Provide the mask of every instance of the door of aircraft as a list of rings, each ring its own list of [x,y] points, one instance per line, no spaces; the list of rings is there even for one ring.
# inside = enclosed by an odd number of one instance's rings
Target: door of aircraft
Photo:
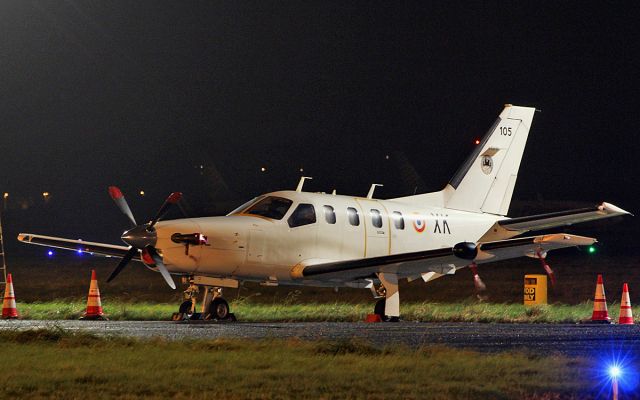
[[[379,202],[375,200],[361,199],[357,199],[362,211],[364,219],[365,235],[365,256],[370,257],[381,256],[390,254],[390,234],[389,236],[390,223],[389,216],[384,206]]]
[[[317,257],[316,244],[318,225],[318,213],[313,204],[309,203],[299,203],[286,220],[287,253],[290,257],[288,264],[293,265],[297,263]]]

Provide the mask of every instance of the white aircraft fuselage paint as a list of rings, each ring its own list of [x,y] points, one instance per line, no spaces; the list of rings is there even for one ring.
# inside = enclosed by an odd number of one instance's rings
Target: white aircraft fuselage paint
[[[291,275],[292,269],[298,264],[307,265],[451,247],[460,242],[477,242],[502,216],[474,213],[442,208],[420,206],[392,200],[383,200],[319,193],[281,191],[267,194],[261,197],[274,196],[289,199],[293,202],[282,219],[277,220],[255,215],[237,213],[226,216],[160,221],[156,226],[158,237],[156,248],[160,251],[167,267],[171,272],[287,284],[297,284]],[[291,228],[287,221],[296,208],[301,203],[314,205],[316,223]],[[184,244],[175,243],[170,239],[173,233],[200,233],[208,237],[208,244],[189,246],[188,253]],[[346,210],[350,207],[357,210],[359,224],[354,226],[349,221]],[[325,217],[324,206],[332,206],[337,221],[332,225]],[[374,226],[372,212],[380,215],[382,226]],[[394,217],[402,217],[404,229],[396,228]],[[311,280],[303,284],[314,284]]]

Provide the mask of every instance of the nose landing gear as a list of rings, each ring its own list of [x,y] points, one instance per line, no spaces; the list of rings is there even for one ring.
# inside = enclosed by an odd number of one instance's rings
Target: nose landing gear
[[[177,313],[173,313],[172,320],[176,321],[193,320],[202,320],[225,321],[231,322],[236,321],[235,315],[230,312],[230,308],[228,303],[222,296],[222,287],[195,284],[191,279],[188,287],[183,293],[185,300],[181,304]],[[200,312],[196,312],[197,304],[197,297],[202,286],[203,294]]]

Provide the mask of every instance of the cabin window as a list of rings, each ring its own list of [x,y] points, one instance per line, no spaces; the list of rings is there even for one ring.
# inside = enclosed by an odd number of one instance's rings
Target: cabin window
[[[302,203],[304,204],[299,204],[289,218],[288,223],[291,228],[312,224],[316,222],[316,216],[314,206],[310,204],[306,204]]]
[[[284,198],[272,196],[264,198],[248,208],[242,213],[260,216],[278,220],[282,219],[292,205],[292,200]]]
[[[323,207],[325,219],[328,224],[335,224],[336,222],[336,215],[333,207],[328,205],[324,205]]]
[[[381,214],[379,210],[375,209],[370,209],[370,213],[372,224],[375,228],[381,228],[383,224],[383,222]]]
[[[392,212],[392,217],[394,224],[395,228],[399,230],[404,230],[405,226],[404,219],[402,213],[397,211]]]
[[[358,213],[356,209],[352,207],[347,207],[347,212],[348,218],[350,225],[355,226],[359,226],[360,222]]]

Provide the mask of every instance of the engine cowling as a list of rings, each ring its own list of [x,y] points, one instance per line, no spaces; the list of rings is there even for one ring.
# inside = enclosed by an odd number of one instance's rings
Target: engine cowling
[[[477,244],[470,242],[461,242],[456,244],[453,248],[453,254],[458,257],[467,260],[472,260],[476,258],[478,254]]]

